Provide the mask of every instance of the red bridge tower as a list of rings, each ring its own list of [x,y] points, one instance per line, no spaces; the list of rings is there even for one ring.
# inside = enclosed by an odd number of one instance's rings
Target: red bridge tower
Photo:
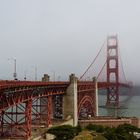
[[[117,36],[109,36],[107,39],[107,82],[109,85],[112,81],[114,83],[111,87],[110,85],[108,89],[107,87],[107,100],[106,105],[109,106],[114,106],[118,107],[119,105],[119,72],[118,51],[118,45]]]

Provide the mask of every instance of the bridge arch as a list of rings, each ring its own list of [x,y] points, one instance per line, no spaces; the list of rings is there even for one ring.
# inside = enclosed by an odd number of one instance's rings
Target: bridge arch
[[[90,115],[91,117],[95,116],[96,113],[94,107],[95,109],[94,105],[95,105],[93,98],[89,95],[85,95],[85,97],[84,95],[80,101],[79,100],[78,109],[78,115],[79,119],[82,118],[88,118]]]

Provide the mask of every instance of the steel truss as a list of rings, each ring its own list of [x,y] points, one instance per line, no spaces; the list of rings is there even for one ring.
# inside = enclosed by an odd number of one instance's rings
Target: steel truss
[[[29,87],[27,88],[23,87],[15,89],[6,89],[2,91],[1,90],[0,99],[1,99],[0,106],[0,128],[1,126],[0,133],[0,137],[2,138],[6,137],[5,138],[9,137],[12,138],[27,139],[31,137],[32,129],[32,124],[36,125],[42,125],[42,123],[45,127],[49,127],[51,123],[51,121],[53,114],[52,100],[53,96],[58,96],[65,93],[66,89],[66,85],[62,86],[58,87],[59,86],[54,87],[54,86],[41,87],[35,88],[37,87]]]
[[[0,122],[1,127],[1,131],[0,136],[2,138],[6,137],[15,138],[25,139],[31,136],[31,112],[32,104],[32,100],[29,100],[21,104],[15,105],[17,106],[12,106],[12,107],[6,110],[2,110],[0,114],[1,117],[0,118],[1,124]]]
[[[96,115],[96,101],[95,92],[94,90],[92,91],[85,92],[79,93],[78,94],[78,115],[79,119],[83,119],[87,118],[86,119],[90,116],[91,117],[95,117]]]

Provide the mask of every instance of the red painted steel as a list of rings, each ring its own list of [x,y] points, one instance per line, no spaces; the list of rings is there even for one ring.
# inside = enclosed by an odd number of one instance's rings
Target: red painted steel
[[[106,105],[109,106],[118,106],[119,104],[119,72],[118,51],[118,47],[117,36],[110,36],[109,38],[108,36],[107,43],[107,83],[109,83],[109,84],[113,81],[115,84],[114,85],[107,88],[107,100]]]
[[[33,121],[33,125],[36,120],[40,125],[42,123],[40,119],[43,114],[45,117],[45,125],[48,126],[51,124],[52,100],[52,96],[60,95],[66,93],[66,90],[69,84],[68,82],[59,82],[61,83],[55,82],[56,83],[52,82],[47,83],[41,82],[32,82],[12,81],[0,81],[0,100],[1,98],[0,107],[0,128],[1,126],[0,132],[0,136],[1,138],[8,137],[8,136],[12,138],[28,139],[31,135],[31,122]],[[47,99],[44,112],[40,112],[38,109],[43,107],[41,106],[39,102],[40,102],[40,98],[47,98]],[[34,100],[38,100],[38,104],[32,104],[32,100],[33,102]],[[6,121],[5,117],[6,118],[8,119]],[[8,130],[10,127],[10,131]],[[31,117],[33,117],[33,120],[32,119]],[[18,119],[21,118],[20,120]]]
[[[2,83],[0,87],[0,98],[3,100],[0,103],[0,110],[3,109],[5,109],[25,101],[29,100],[31,97],[31,99],[38,98],[51,95],[57,95],[64,94],[68,86],[68,82],[63,82],[57,83],[59,82],[53,83],[54,82],[44,83],[43,81],[41,85],[41,82],[36,82],[36,85],[35,82],[22,82],[21,81],[17,82],[11,82],[10,80],[10,83],[10,84],[8,84]],[[35,89],[38,89],[38,92],[33,92],[37,90]],[[9,81],[5,82],[8,83],[9,83]],[[12,85],[11,83],[15,83],[13,84]],[[23,83],[24,83],[26,84],[24,85]],[[29,85],[27,84],[29,83]]]
[[[90,94],[82,95],[82,96],[80,95],[82,94],[78,95],[78,96],[81,96],[81,97],[81,100],[80,98],[80,97],[79,97],[78,104],[78,115],[79,119],[82,118],[87,118],[88,116],[95,117],[96,115],[96,110],[95,106],[96,108],[95,102],[96,104],[95,99],[95,95],[91,96],[92,93],[88,93]]]
[[[95,83],[90,81],[86,81],[88,82],[78,82],[78,115],[79,119],[89,118],[87,117],[89,116],[93,117],[96,116],[96,102],[95,87]]]
[[[32,122],[31,124],[32,120],[32,116],[31,118],[32,114],[31,113],[32,107],[32,100],[31,99],[26,102],[25,115],[25,121],[26,135],[27,140],[30,136],[31,138],[31,133],[32,129],[31,126]]]
[[[47,118],[46,116],[47,120],[46,125],[48,128],[50,124],[51,126],[51,122],[52,108],[52,96],[48,96],[47,99],[48,99],[47,104],[47,109],[48,113],[47,111]]]
[[[33,125],[37,125],[41,124],[40,111],[41,106],[40,103],[40,98],[35,98],[37,99],[33,99],[32,104],[32,123]]]
[[[0,117],[1,115],[1,138],[5,138],[9,137],[12,138],[25,139],[29,139],[27,138],[31,137],[31,114],[32,104],[32,100],[29,100],[24,103],[20,104],[19,104],[14,107],[13,107],[10,109],[2,111]]]
[[[0,106],[0,137],[3,137],[8,135],[15,138],[19,138],[17,137],[28,139],[31,135],[31,125],[36,123],[37,124],[42,124],[42,116],[46,116],[44,121],[46,126],[49,126],[51,123],[51,116],[53,116],[53,113],[59,113],[55,116],[57,117],[61,117],[62,119],[62,100],[63,96],[66,92],[68,85],[69,87],[69,82],[34,82],[28,81],[24,82],[20,81],[0,81],[0,101],[1,99]],[[88,81],[82,82],[78,81],[78,114],[80,119],[80,113],[83,113],[80,109],[84,108],[86,109],[85,113],[87,117],[88,115],[95,116],[96,111],[95,86],[94,82]],[[114,82],[100,82],[99,81],[98,86],[99,89],[112,87],[116,85],[116,83]],[[126,84],[122,83],[118,83],[119,87],[120,86],[130,87]],[[41,106],[40,102],[43,98],[44,102]],[[56,103],[52,105],[52,101],[55,101]],[[9,121],[6,121],[5,118],[8,118]],[[42,111],[38,110],[42,107]],[[52,98],[57,97],[56,100]]]

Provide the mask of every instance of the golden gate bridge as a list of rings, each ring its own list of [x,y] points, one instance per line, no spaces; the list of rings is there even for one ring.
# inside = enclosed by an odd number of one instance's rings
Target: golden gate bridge
[[[94,117],[98,116],[98,90],[102,89],[106,89],[106,94],[107,98],[106,102],[106,106],[110,106],[119,107],[119,97],[121,93],[120,92],[119,87],[131,88],[131,85],[126,81],[126,77],[123,68],[123,73],[125,78],[125,82],[120,82],[119,60],[119,56],[118,43],[117,36],[109,36],[107,39],[107,43],[102,46],[97,55],[93,61],[85,71],[80,78],[76,78],[75,74],[71,74],[68,81],[49,81],[49,75],[45,74],[41,81],[34,81],[2,80],[0,82],[0,138],[8,138],[6,137],[14,138],[27,139],[31,137],[32,133],[32,125],[37,125],[44,124],[47,128],[52,124],[53,118],[66,119],[69,115],[73,120],[73,125],[76,126],[78,122],[78,119],[85,119],[89,116]],[[83,80],[86,75],[94,65],[102,50],[103,50],[103,46],[106,46],[106,53],[107,53],[105,61],[103,65],[96,76],[92,76],[92,81]],[[99,77],[105,68],[106,70],[106,81],[99,81]]]

